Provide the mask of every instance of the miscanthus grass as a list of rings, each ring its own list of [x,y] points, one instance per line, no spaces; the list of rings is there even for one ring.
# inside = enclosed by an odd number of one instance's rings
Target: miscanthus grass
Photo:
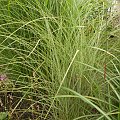
[[[120,33],[119,25],[115,26],[112,24],[114,15],[107,11],[111,4],[104,0],[1,0],[0,3],[0,106],[1,106],[0,110],[1,114],[9,114],[7,119],[22,120],[28,119],[35,120],[106,120],[120,120],[120,40],[119,32]]]

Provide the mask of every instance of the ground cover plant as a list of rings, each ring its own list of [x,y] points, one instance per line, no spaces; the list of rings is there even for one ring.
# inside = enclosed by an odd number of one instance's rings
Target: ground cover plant
[[[15,120],[120,120],[120,37],[119,33],[120,33],[119,23],[115,23],[116,15],[111,13],[107,10],[112,4],[104,0],[0,0],[0,119]]]

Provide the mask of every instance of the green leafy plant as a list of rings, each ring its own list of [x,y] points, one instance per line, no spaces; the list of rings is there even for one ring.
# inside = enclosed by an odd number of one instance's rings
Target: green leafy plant
[[[0,112],[0,120],[7,120],[8,114],[7,112]]]
[[[2,108],[1,112],[7,110],[10,114],[10,119],[17,120],[31,119],[39,120],[43,119],[50,120],[102,120],[119,120],[120,116],[120,93],[119,95],[120,87],[120,44],[119,40],[120,36],[119,26],[116,27],[112,25],[113,16],[112,16],[106,11],[111,5],[105,0],[1,0],[0,3],[0,74],[1,72],[0,81],[0,93],[1,101],[0,105]],[[4,73],[8,77],[4,80]]]

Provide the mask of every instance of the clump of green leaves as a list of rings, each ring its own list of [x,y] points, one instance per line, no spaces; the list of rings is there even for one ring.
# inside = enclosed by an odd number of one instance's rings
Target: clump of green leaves
[[[27,113],[29,119],[36,119],[67,120],[90,119],[95,120],[99,119],[116,120],[119,116],[119,105],[120,97],[119,93],[120,87],[119,83],[120,73],[119,69],[120,67],[120,44],[118,40],[119,36],[118,31],[120,30],[114,28],[111,24],[112,18],[109,18],[107,12],[109,5],[105,0],[34,0],[1,0],[0,3],[0,73],[7,73],[8,80],[0,82],[2,86],[0,94],[4,94],[5,98],[3,101],[4,105],[8,111],[11,110],[11,118],[25,119]],[[7,105],[7,93],[11,94],[12,98],[11,100],[10,109]],[[110,39],[110,35],[115,35],[114,39]]]

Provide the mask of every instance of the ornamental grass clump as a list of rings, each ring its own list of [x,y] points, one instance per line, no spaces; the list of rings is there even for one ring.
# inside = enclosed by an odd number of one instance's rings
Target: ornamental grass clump
[[[107,10],[112,5],[104,0],[31,0],[1,0],[0,3],[0,73],[6,73],[6,77],[0,74],[0,82],[4,82],[0,89],[0,96],[2,105],[0,112],[8,113],[8,118],[12,120],[23,120],[27,119],[36,120],[101,120],[103,119],[108,120],[120,120],[120,93],[119,95],[120,87],[120,54],[119,29],[112,26],[113,15],[111,17]]]

